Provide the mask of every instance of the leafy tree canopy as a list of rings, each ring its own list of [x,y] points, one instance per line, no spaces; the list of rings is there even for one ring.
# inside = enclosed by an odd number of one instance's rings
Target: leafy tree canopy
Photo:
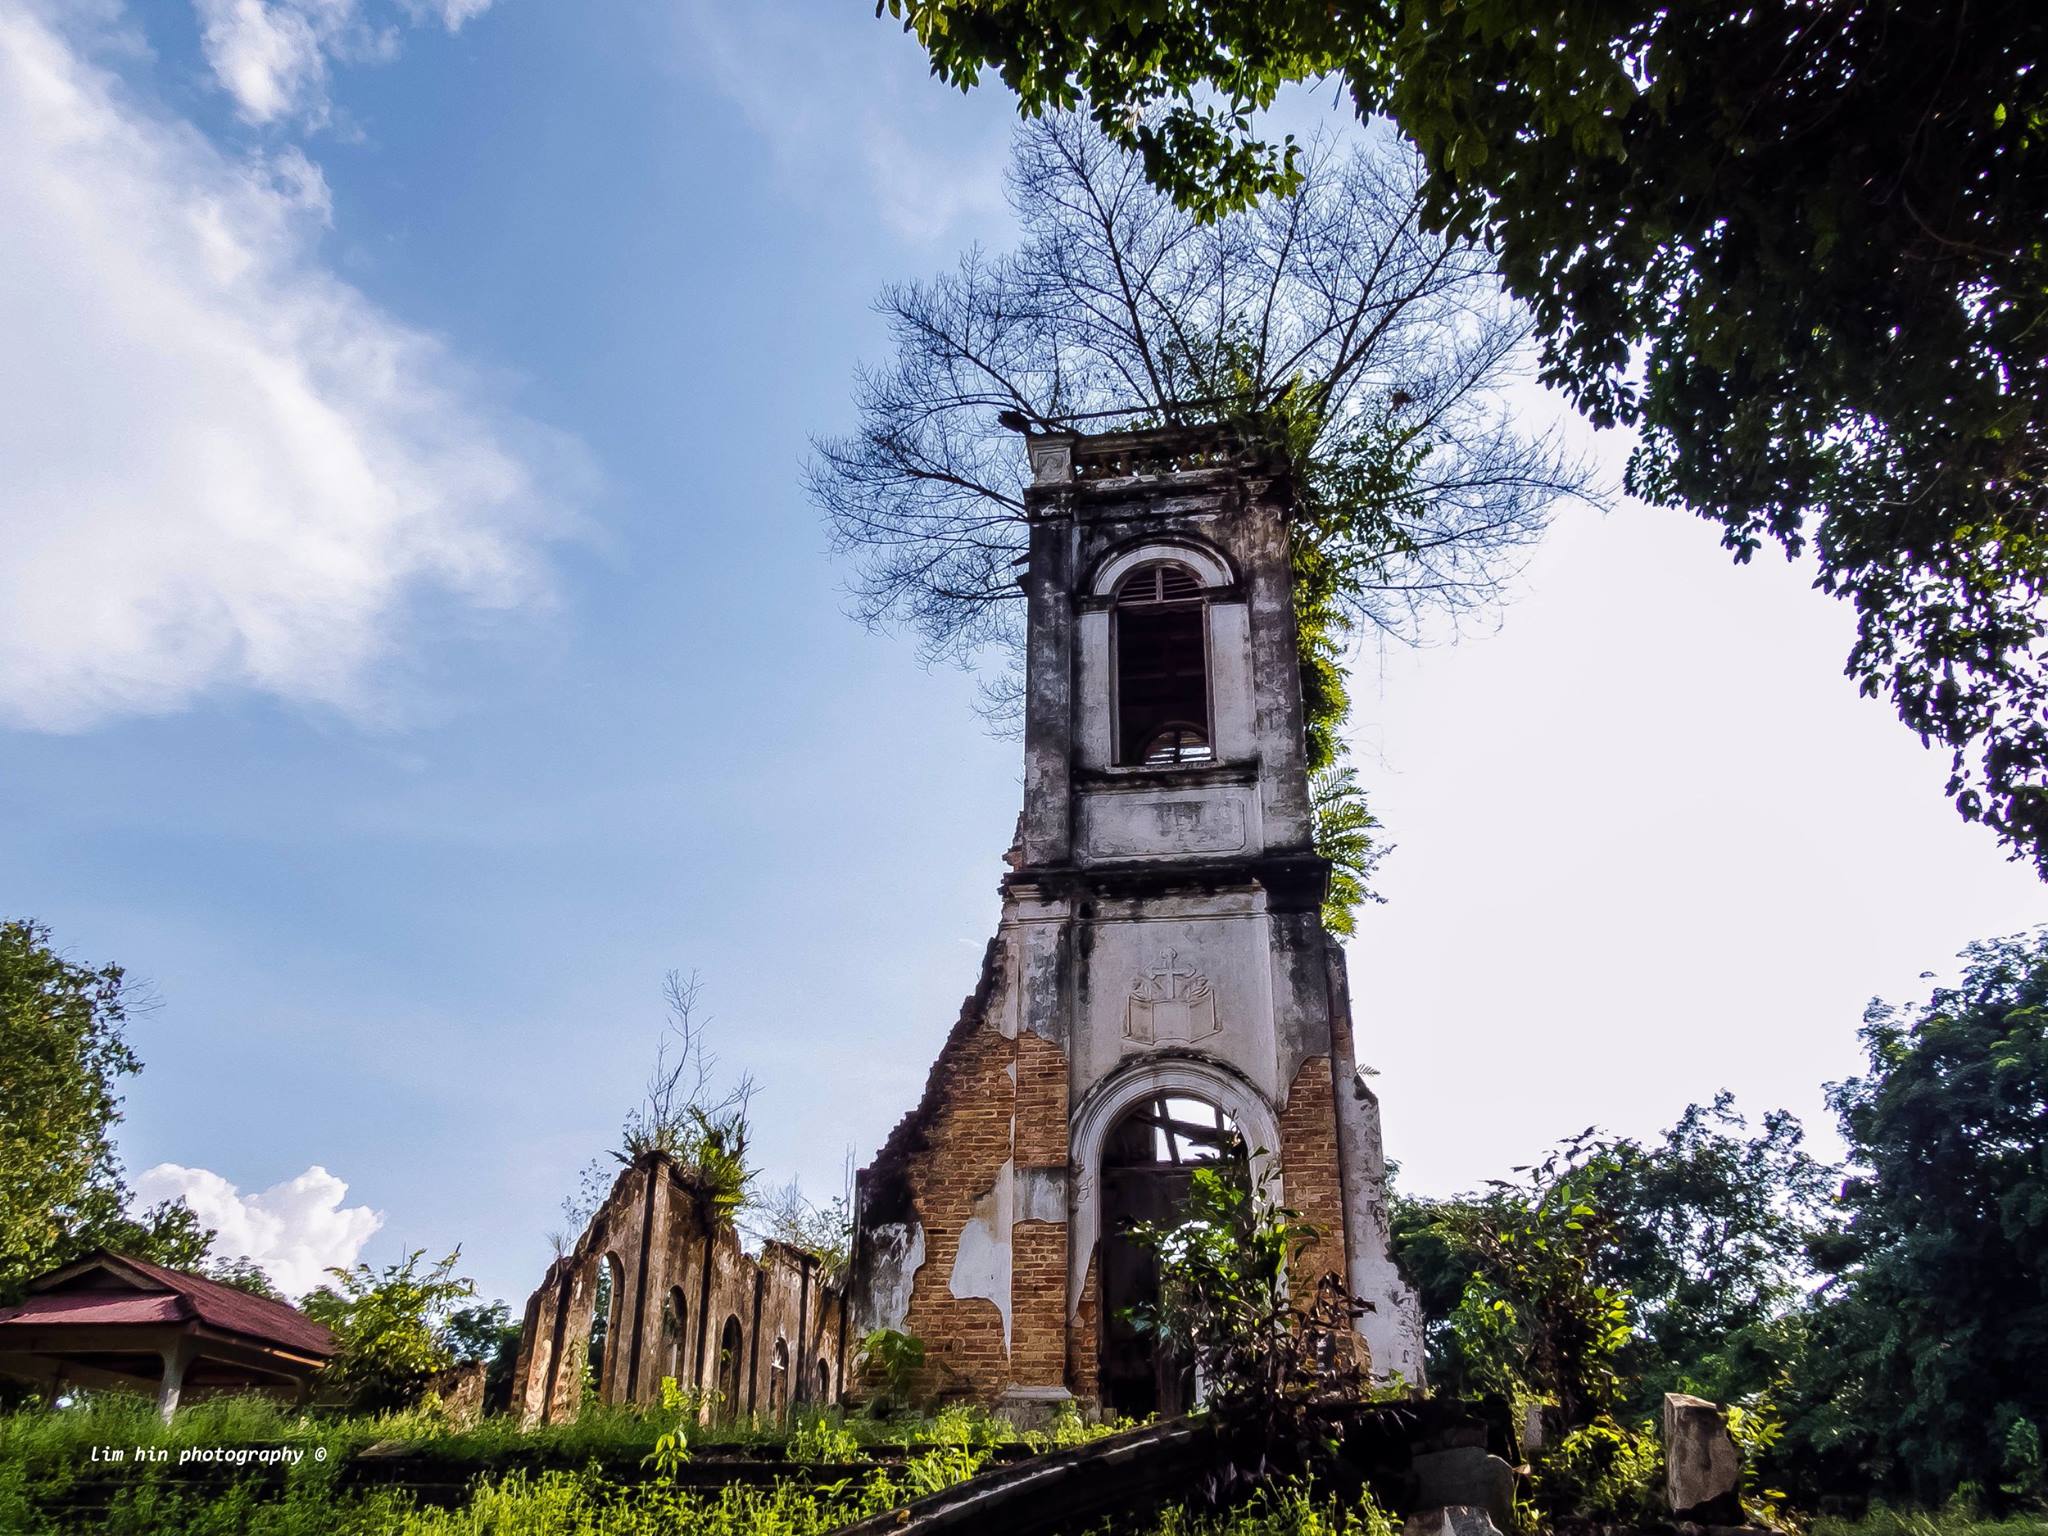
[[[1881,1002],[1866,1013],[1867,1073],[1829,1088],[1853,1162],[1866,1172],[1845,1184],[1846,1231],[1826,1254],[1844,1289],[1843,1314],[1831,1320],[1822,1393],[1862,1404],[1864,1419],[1888,1426],[1875,1467],[1922,1496],[1937,1496],[1968,1480],[1989,1494],[2021,1477],[2039,1478],[2038,1437],[2048,1425],[2048,1387],[2037,1365],[2048,1356],[2048,932],[1972,945],[1962,983],[1936,991],[1914,1019]]]
[[[1699,1391],[1727,1402],[1770,1387],[1787,1355],[1786,1319],[1802,1305],[1812,1274],[1805,1252],[1829,1215],[1834,1171],[1806,1154],[1798,1120],[1777,1110],[1752,1134],[1724,1091],[1710,1105],[1691,1104],[1662,1139],[1648,1142],[1583,1133],[1514,1182],[1496,1181],[1481,1195],[1443,1201],[1398,1199],[1393,1218],[1397,1253],[1419,1291],[1429,1329],[1433,1376],[1439,1383],[1539,1398],[1554,1405],[1564,1426],[1584,1424],[1608,1410],[1634,1417],[1653,1413],[1665,1390]]]
[[[68,960],[51,947],[48,928],[29,920],[0,922],[0,1298],[37,1275],[101,1246],[177,1268],[201,1268],[214,1236],[182,1202],[168,1202],[131,1215],[128,1192],[111,1137],[121,1118],[120,1082],[142,1068],[124,1033],[132,1005],[121,966],[90,967]]]
[[[1148,176],[1185,206],[1215,217],[1301,184],[1302,148],[1263,139],[1255,116],[1287,82],[1341,77],[1360,116],[1390,115],[1422,152],[1428,226],[1484,240],[1513,292],[1533,306],[1547,377],[1597,422],[1639,425],[1631,489],[1715,520],[1738,561],[1770,542],[1817,558],[1817,586],[1851,600],[1860,626],[1846,669],[1866,695],[1886,694],[1909,729],[1950,751],[1953,801],[2048,874],[2048,531],[2042,523],[2048,463],[2048,10],[2033,0],[1981,0],[1963,13],[1896,0],[1547,4],[1519,0],[883,0],[929,52],[935,74],[965,89],[993,69],[1030,114],[1086,107],[1108,138],[1141,153]]]

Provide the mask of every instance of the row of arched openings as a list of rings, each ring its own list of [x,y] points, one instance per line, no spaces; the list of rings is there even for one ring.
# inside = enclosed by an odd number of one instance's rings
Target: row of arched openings
[[[616,1337],[623,1271],[617,1257],[608,1253],[600,1260],[586,1354],[588,1389],[601,1392],[608,1344]],[[748,1411],[745,1399],[745,1334],[738,1315],[728,1315],[720,1330],[714,1380],[720,1416],[736,1416]],[[661,1352],[664,1374],[680,1382],[690,1380],[689,1306],[682,1286],[671,1287],[663,1305]],[[773,1346],[766,1409],[778,1417],[790,1407],[791,1370],[789,1344],[779,1335]],[[814,1363],[815,1401],[829,1401],[831,1389],[830,1361],[821,1355]]]

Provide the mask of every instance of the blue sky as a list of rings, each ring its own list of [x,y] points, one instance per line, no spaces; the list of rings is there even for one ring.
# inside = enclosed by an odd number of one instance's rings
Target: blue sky
[[[665,969],[698,970],[726,1065],[754,1073],[762,1163],[824,1195],[908,1107],[978,965],[1019,794],[1016,747],[982,733],[965,676],[920,669],[911,643],[857,629],[798,473],[807,433],[846,425],[849,370],[882,348],[872,293],[1009,234],[999,186],[1010,104],[931,83],[915,48],[865,5],[560,4],[558,0],[169,0],[145,8],[0,0],[0,335],[0,811],[0,908],[41,918],[78,959],[123,961],[161,1001],[132,1031],[148,1069],[131,1087],[121,1151],[150,1191],[182,1190],[289,1282],[334,1258],[456,1245],[487,1293],[522,1301],[580,1165],[611,1144],[653,1055]],[[1818,1083],[1855,1069],[1855,1020],[1872,993],[1907,997],[1965,941],[2048,918],[2039,885],[1941,800],[1942,766],[1839,677],[1849,620],[1782,563],[1732,570],[1704,523],[1630,506],[1562,516],[1497,625],[1426,650],[1360,658],[1356,751],[1397,849],[1352,954],[1361,1030],[1406,1182],[1435,1193],[1468,1186],[1590,1122],[1647,1133],[1720,1086],[1818,1118]]]

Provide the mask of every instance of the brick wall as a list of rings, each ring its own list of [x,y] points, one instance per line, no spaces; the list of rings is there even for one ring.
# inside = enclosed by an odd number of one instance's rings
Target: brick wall
[[[1334,1272],[1341,1278],[1346,1274],[1344,1209],[1336,1136],[1335,1106],[1330,1058],[1318,1055],[1305,1060],[1290,1088],[1280,1125],[1280,1159],[1285,1202],[1320,1232],[1317,1240],[1290,1271],[1298,1304],[1304,1305],[1313,1297],[1315,1285],[1325,1273]]]
[[[924,1232],[925,1258],[913,1281],[905,1329],[927,1343],[926,1365],[917,1390],[938,1398],[992,1398],[1009,1383],[1010,1369],[1000,1312],[990,1299],[953,1297],[950,1286],[962,1231],[977,1214],[975,1205],[988,1196],[1011,1153],[1015,1093],[1009,1072],[1015,1047],[990,1024],[985,1008],[968,1029],[955,1031],[932,1069],[932,1107],[922,1126],[923,1147],[908,1158],[904,1173]]]

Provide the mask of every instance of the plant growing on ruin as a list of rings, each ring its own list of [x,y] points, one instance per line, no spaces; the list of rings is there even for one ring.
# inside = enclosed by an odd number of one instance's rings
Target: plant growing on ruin
[[[1355,1351],[1354,1323],[1370,1305],[1349,1295],[1334,1273],[1317,1278],[1306,1305],[1298,1304],[1294,1275],[1319,1239],[1318,1230],[1272,1197],[1273,1167],[1264,1153],[1241,1153],[1195,1167],[1179,1219],[1171,1223],[1133,1223],[1129,1236],[1154,1254],[1159,1274],[1158,1299],[1128,1310],[1127,1319],[1164,1348],[1188,1353],[1207,1392],[1206,1407],[1223,1422],[1233,1449],[1216,1491],[1237,1478],[1290,1470],[1335,1448],[1326,1410],[1367,1399],[1370,1383]]]
[[[856,616],[914,630],[928,658],[970,665],[997,660],[985,701],[991,717],[1008,724],[1018,714],[1026,460],[1016,432],[1221,424],[1293,466],[1296,623],[1311,772],[1336,767],[1345,708],[1344,656],[1361,635],[1414,643],[1429,623],[1488,610],[1561,499],[1588,494],[1588,477],[1548,438],[1522,427],[1503,392],[1519,375],[1528,319],[1502,300],[1487,253],[1432,236],[1419,223],[1420,170],[1411,154],[1383,138],[1348,153],[1320,145],[1304,156],[1295,194],[1204,224],[1147,185],[1139,164],[1083,119],[1053,114],[1019,128],[1008,181],[1023,239],[1011,253],[968,252],[950,274],[886,288],[877,299],[896,349],[889,363],[856,374],[854,432],[816,439],[807,481],[840,550],[853,556]]]
[[[1356,908],[1360,903],[1385,899],[1372,889],[1372,878],[1380,861],[1390,849],[1375,836],[1380,824],[1368,807],[1364,791],[1357,785],[1356,770],[1348,766],[1328,766],[1311,776],[1311,792],[1316,851],[1332,863],[1322,914],[1326,929],[1342,938],[1356,933]]]
[[[860,1341],[862,1374],[879,1380],[879,1389],[872,1400],[875,1411],[881,1415],[901,1411],[912,1405],[918,1375],[924,1364],[926,1353],[924,1341],[912,1333],[880,1327],[865,1334]]]
[[[850,1261],[852,1230],[850,1200],[847,1195],[836,1196],[822,1207],[805,1197],[798,1181],[793,1179],[770,1194],[750,1202],[740,1222],[752,1237],[784,1244],[818,1260],[820,1277],[833,1284],[842,1282]]]
[[[709,1222],[729,1224],[746,1202],[757,1173],[749,1161],[749,1110],[754,1088],[751,1076],[744,1074],[726,1088],[716,1087],[718,1058],[708,1050],[707,1019],[700,1017],[701,980],[672,970],[664,977],[663,992],[667,1018],[641,1104],[628,1113],[622,1133],[622,1148],[612,1155],[627,1165],[649,1155],[670,1158]]]

